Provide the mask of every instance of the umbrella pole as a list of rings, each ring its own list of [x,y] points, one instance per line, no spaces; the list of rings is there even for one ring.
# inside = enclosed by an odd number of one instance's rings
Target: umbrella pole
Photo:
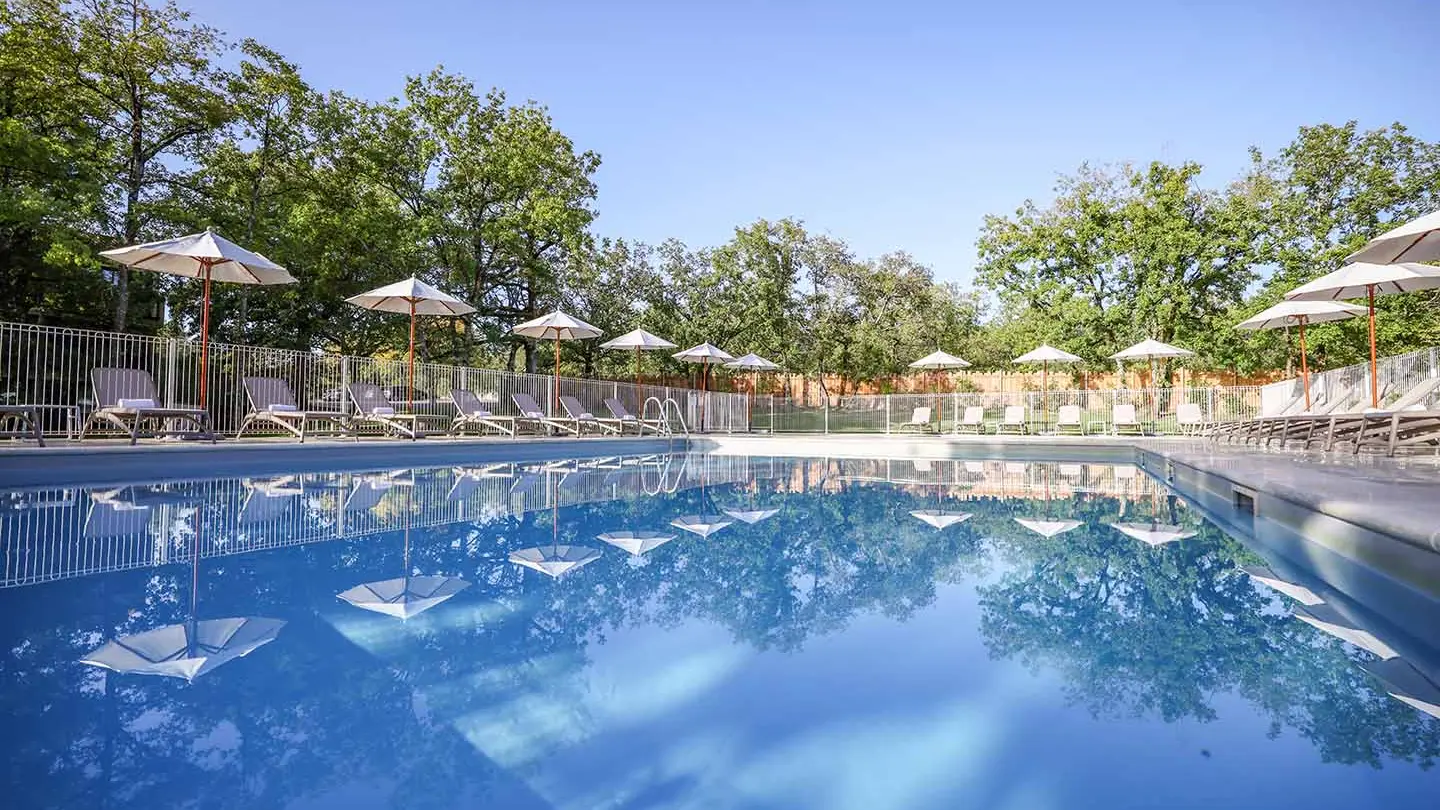
[[[408,408],[412,413],[414,409],[414,372],[415,338],[416,304],[414,300],[410,300],[410,322],[408,368]]]
[[[705,425],[705,416],[706,394],[708,391],[708,357],[702,359],[702,367],[701,390],[702,396],[700,402],[700,431],[704,433]]]
[[[1372,407],[1379,408],[1378,385],[1378,367],[1375,322],[1375,290],[1374,285],[1367,285],[1369,309],[1369,330],[1370,352],[1372,400]]]
[[[1311,398],[1310,383],[1308,371],[1306,344],[1305,338],[1306,318],[1302,315],[1298,319],[1301,368],[1306,409],[1308,412],[1311,407]]]
[[[558,334],[554,342],[554,400],[552,414],[558,415],[560,411],[559,388],[561,355],[560,340]]]
[[[201,260],[204,272],[201,349],[200,358],[199,404],[202,409],[206,406],[208,367],[208,343],[211,285],[211,279],[213,263],[210,259]]]
[[[635,348],[635,380],[637,389],[638,409],[641,410],[643,416],[644,405],[643,386],[641,380],[641,350],[638,344]]]
[[[1048,360],[1042,360],[1042,423],[1048,426],[1049,415],[1048,406]]]

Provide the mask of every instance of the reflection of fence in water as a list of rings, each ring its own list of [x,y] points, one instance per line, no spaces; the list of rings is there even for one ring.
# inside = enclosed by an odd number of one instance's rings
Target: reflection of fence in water
[[[198,536],[201,558],[363,536],[402,529],[489,522],[549,508],[639,497],[677,490],[749,480],[753,465],[749,457],[659,456],[576,462],[284,477],[262,480],[231,479],[101,490],[59,489],[7,493],[0,502],[0,548],[3,552],[0,588],[78,576],[189,561]]]
[[[919,488],[940,486],[946,488],[956,497],[993,497],[1064,498],[1083,493],[1119,498],[1149,497],[1164,491],[1164,486],[1131,464],[1117,464],[935,459],[839,459],[833,461],[831,470],[835,480],[852,483],[877,483]]]

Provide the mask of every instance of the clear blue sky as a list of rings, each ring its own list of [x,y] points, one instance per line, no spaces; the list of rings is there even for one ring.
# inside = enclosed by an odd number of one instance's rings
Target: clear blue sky
[[[1195,160],[1205,165],[1209,185],[1224,185],[1244,167],[1251,144],[1271,152],[1290,140],[1299,125],[1357,119],[1368,128],[1399,120],[1423,138],[1440,139],[1435,53],[1426,40],[1440,22],[1440,3],[1430,0],[1274,0],[1191,2],[859,2],[547,0],[488,2],[437,0],[180,0],[199,17],[236,37],[253,36],[296,60],[313,85],[379,100],[401,92],[404,77],[443,64],[475,81],[548,106],[558,126],[579,145],[601,153],[598,233],[655,242],[674,236],[696,246],[724,242],[735,226],[761,218],[799,217],[811,228],[847,240],[862,257],[906,249],[946,278],[968,280],[974,263],[974,242],[984,214],[1010,212],[1026,198],[1049,199],[1056,176],[1087,162]]]

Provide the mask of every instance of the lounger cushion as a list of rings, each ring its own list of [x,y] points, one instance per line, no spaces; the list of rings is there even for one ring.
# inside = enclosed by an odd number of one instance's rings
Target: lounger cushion
[[[541,411],[525,411],[523,414],[525,417],[533,419],[543,419],[545,414]]]
[[[378,406],[369,409],[368,414],[372,416],[394,416],[396,412],[394,408],[389,406]]]
[[[153,409],[157,406],[155,400],[150,398],[122,398],[117,400],[117,407],[130,410],[145,409]]]
[[[492,416],[491,412],[484,410],[472,410],[468,415],[472,418],[482,419],[483,418],[488,418]]]
[[[272,404],[267,407],[267,411],[274,413],[292,413],[299,412],[299,408],[295,405],[289,404]]]

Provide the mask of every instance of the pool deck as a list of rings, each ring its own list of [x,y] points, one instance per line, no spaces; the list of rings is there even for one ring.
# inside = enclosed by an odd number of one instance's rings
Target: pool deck
[[[29,444],[0,445],[0,488],[103,485],[144,480],[181,480],[227,475],[251,475],[350,470],[354,471],[426,466],[548,461],[560,459],[652,454],[686,449],[684,438],[590,436],[586,437],[523,437],[432,437],[414,441],[393,438],[355,439],[315,439],[302,443],[281,439],[222,440],[215,444],[201,441],[148,441],[132,446],[126,440],[54,441],[44,448]]]

